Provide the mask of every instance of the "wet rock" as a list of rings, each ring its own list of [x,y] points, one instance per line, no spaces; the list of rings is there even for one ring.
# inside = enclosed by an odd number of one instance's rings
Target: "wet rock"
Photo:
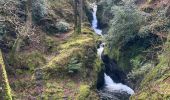
[[[97,89],[101,89],[104,85],[104,70],[102,69],[98,74],[97,85]]]
[[[112,79],[113,80],[117,83],[123,83],[124,85],[126,77],[126,76],[124,72],[122,71],[121,70],[118,66],[115,60],[113,59],[111,59],[107,56],[109,55],[104,55],[102,58],[105,66],[105,70],[106,74],[110,76]]]
[[[129,100],[130,95],[128,93],[120,91],[110,91],[106,88],[103,89],[99,91],[100,99],[103,100]]]

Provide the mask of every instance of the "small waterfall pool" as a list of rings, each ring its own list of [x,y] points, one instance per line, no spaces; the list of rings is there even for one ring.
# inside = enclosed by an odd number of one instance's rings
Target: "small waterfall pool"
[[[108,76],[105,72],[104,74],[104,78],[105,84],[104,88],[111,92],[119,91],[120,92],[126,92],[126,93],[131,95],[134,94],[134,91],[129,87],[128,86],[121,83],[116,83],[112,80],[110,76]],[[92,6],[93,10],[92,15],[93,13],[92,27],[96,34],[97,34],[103,37],[102,32],[103,31],[97,28],[98,26],[98,22],[96,14],[97,14],[97,7],[96,3],[93,3]],[[97,48],[97,53],[100,59],[102,60],[101,57],[104,49],[105,43],[101,43],[98,49]]]

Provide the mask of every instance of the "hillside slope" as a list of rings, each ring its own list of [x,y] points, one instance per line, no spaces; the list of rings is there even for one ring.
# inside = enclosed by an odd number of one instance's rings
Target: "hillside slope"
[[[101,69],[100,62],[97,56],[97,49],[96,45],[99,40],[90,27],[90,25],[86,13],[90,9],[84,7],[83,13],[82,34],[75,34],[73,29],[74,27],[74,19],[73,2],[70,0],[36,0],[31,3],[24,0],[16,0],[12,1],[8,0],[6,1],[0,1],[1,6],[0,13],[0,17],[2,20],[0,23],[0,36],[0,47],[3,53],[10,86],[12,91],[12,98],[15,100],[28,100],[43,99],[47,100],[51,99],[53,100],[60,99],[85,100],[86,98],[93,99],[98,99],[98,95],[96,90],[97,80],[97,76]]]

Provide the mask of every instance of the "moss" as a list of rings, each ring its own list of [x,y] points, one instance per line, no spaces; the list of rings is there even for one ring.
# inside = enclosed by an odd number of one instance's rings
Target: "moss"
[[[10,87],[8,80],[7,73],[5,68],[5,64],[4,63],[2,53],[0,49],[0,64],[1,70],[0,68],[1,72],[1,73],[3,81],[3,89],[5,90],[4,93],[4,99],[7,100],[12,100],[11,88]]]
[[[60,76],[56,79],[50,79],[46,80],[44,87],[44,90],[42,94],[43,99],[47,100],[52,99],[62,100],[65,99],[65,98],[71,100],[69,99],[74,100],[75,96],[77,92],[77,88],[79,87],[76,82],[72,79],[72,80],[68,77],[65,76],[61,78],[61,76]]]
[[[45,87],[45,92],[43,93],[44,97],[49,99],[50,97],[54,98],[57,97],[57,99],[63,99],[63,97],[68,98],[66,99],[71,99],[75,100],[77,98],[83,98],[89,95],[91,95],[88,97],[93,99],[97,98],[97,96],[96,92],[91,89],[92,88],[96,85],[97,75],[98,73],[101,69],[101,61],[98,59],[97,54],[96,41],[98,41],[98,39],[94,37],[94,33],[93,33],[88,28],[82,30],[86,30],[82,33],[84,34],[80,34],[77,36],[72,36],[62,42],[55,48],[58,52],[58,54],[52,57],[52,58],[42,69],[47,77],[44,79],[46,79],[46,83],[47,84],[51,83],[56,84],[51,88],[50,88],[46,85]],[[61,91],[57,93],[61,95],[57,95],[56,88],[60,88],[65,91]],[[88,84],[88,87],[87,85],[83,84]],[[80,100],[82,99],[77,99]]]
[[[57,47],[60,42],[59,41],[55,41],[52,37],[48,36],[45,36],[44,43],[44,47],[45,45],[46,51],[47,53],[51,53],[54,52],[55,48]]]
[[[37,66],[43,65],[45,63],[45,59],[41,53],[36,52],[32,52],[32,53],[25,56],[26,62],[25,62],[27,66],[28,66],[30,70],[35,70],[33,69],[37,68]]]
[[[46,60],[43,54],[39,52],[35,51],[28,53],[21,53],[15,56],[14,62],[11,64],[16,68],[17,72],[22,73],[21,71],[26,72],[24,71],[33,72],[37,67],[42,66],[46,63]]]
[[[94,39],[95,40],[91,34],[87,33],[88,34],[81,34],[76,37],[72,36],[69,40],[65,41],[59,45],[59,46],[55,49],[59,51],[59,54],[51,59],[49,63],[46,64],[45,69],[51,69],[55,68],[56,71],[65,71],[65,72],[69,70],[70,69],[67,69],[72,67],[68,67],[76,60],[70,60],[74,58],[75,58],[79,64],[82,63],[84,63],[80,65],[82,65],[82,68],[85,62],[84,62],[86,58],[83,56],[89,56],[91,55],[87,55],[85,54],[89,52],[85,51],[88,49],[90,50],[91,48],[95,48],[95,43]],[[95,55],[91,56],[92,60],[96,59],[96,55],[95,52],[91,52],[94,53],[94,54]]]
[[[170,86],[169,82],[170,78],[169,61],[170,61],[169,54],[170,54],[169,51],[169,45],[168,40],[166,44],[165,42],[165,47],[167,47],[164,52],[165,53],[163,53],[159,56],[159,60],[160,62],[145,75],[143,80],[140,85],[138,92],[133,96],[130,98],[133,100],[137,100],[135,99],[140,98],[141,100],[145,99],[148,100],[152,99],[157,100],[168,100],[170,97],[170,89],[169,91]]]
[[[77,100],[86,100],[90,93],[90,87],[87,85],[81,85],[79,88],[79,93],[77,97]]]
[[[104,51],[104,54],[108,54],[110,58],[114,58],[117,62],[118,61],[120,56],[120,52],[118,48],[114,48],[110,49],[109,48],[108,46]]]
[[[94,34],[94,33],[91,29],[87,28],[83,28],[82,30],[82,34]]]
[[[95,66],[94,64],[95,70],[98,74],[101,70],[102,69],[101,65],[103,64],[99,58],[98,57],[95,61]]]

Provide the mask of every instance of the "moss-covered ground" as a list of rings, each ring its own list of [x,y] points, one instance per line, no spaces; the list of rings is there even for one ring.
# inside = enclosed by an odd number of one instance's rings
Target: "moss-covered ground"
[[[96,46],[98,39],[90,28],[83,28],[81,34],[75,36],[73,32],[67,34],[71,34],[66,37],[66,38],[59,41],[59,39],[50,36],[46,36],[44,40],[45,46],[50,48],[47,48],[47,52],[39,52],[35,50],[29,53],[25,52],[21,52],[15,56],[15,63],[11,62],[11,63],[15,68],[14,73],[15,71],[15,76],[11,75],[9,79],[10,79],[10,84],[13,92],[13,98],[19,100],[26,98],[32,98],[30,99],[37,98],[47,100],[51,99],[54,100],[67,99],[76,100],[74,99],[81,100],[85,100],[89,98],[97,100],[98,98],[95,88],[96,88],[97,75],[101,68],[101,63],[97,56],[97,51]]]

